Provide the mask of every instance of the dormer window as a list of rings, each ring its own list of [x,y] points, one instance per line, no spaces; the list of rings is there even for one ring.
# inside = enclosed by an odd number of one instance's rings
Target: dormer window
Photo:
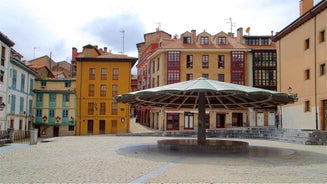
[[[191,37],[183,37],[183,43],[186,44],[191,44]]]
[[[201,37],[200,38],[200,44],[203,45],[208,45],[209,43],[209,38],[207,36],[203,37],[205,36]]]
[[[227,40],[226,37],[218,37],[218,38],[217,42],[218,40],[218,45],[226,45],[227,44]]]
[[[88,49],[90,48],[86,49],[86,57],[92,57],[92,49]]]

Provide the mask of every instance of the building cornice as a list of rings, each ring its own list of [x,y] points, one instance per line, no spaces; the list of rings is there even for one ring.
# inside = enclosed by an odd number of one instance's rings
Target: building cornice
[[[290,24],[282,30],[272,37],[272,41],[276,42],[284,37],[288,34],[295,30],[302,25],[319,14],[321,12],[327,8],[327,0],[323,0],[315,6],[309,10],[304,14]]]

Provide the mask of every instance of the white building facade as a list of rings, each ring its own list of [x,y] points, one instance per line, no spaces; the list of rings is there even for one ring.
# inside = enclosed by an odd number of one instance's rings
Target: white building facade
[[[10,59],[10,55],[11,47],[14,46],[14,42],[10,40],[7,36],[0,32],[0,48],[1,46],[0,55],[0,131],[6,129],[7,116],[6,112],[7,112],[8,105],[7,92],[7,84],[8,78],[7,80],[8,74],[7,76],[8,71],[8,67]]]
[[[21,55],[12,49],[11,52],[10,62],[8,63],[7,82],[8,86],[7,91],[7,103],[6,107],[7,119],[5,128],[13,128],[17,132],[25,132],[29,131],[32,127],[33,117],[34,119],[33,112],[33,91],[35,83],[36,72],[24,64],[21,60]]]

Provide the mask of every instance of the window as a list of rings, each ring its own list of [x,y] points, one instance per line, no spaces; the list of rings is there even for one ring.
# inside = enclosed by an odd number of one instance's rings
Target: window
[[[310,106],[310,101],[305,101],[305,105],[304,109],[305,107],[304,111],[306,112],[310,112],[311,111]]]
[[[94,113],[95,103],[93,102],[89,102],[88,105],[88,115],[93,115]]]
[[[102,85],[100,85],[100,96],[106,96],[106,90],[107,92],[106,88],[106,85],[104,84]]]
[[[42,109],[36,109],[36,117],[42,117]]]
[[[209,43],[209,39],[206,35],[205,37],[203,36],[201,37],[200,38],[200,44],[203,45],[208,45]]]
[[[114,97],[118,95],[118,85],[112,85],[112,97]]]
[[[3,82],[4,80],[4,71],[1,70],[0,73],[0,82]]]
[[[320,32],[319,35],[319,40],[320,42],[324,42],[325,40],[325,30],[324,30]]]
[[[320,67],[320,73],[321,77],[322,75],[326,75],[326,65],[325,64],[321,64]]]
[[[186,67],[188,68],[192,68],[193,66],[193,55],[187,55],[186,58]]]
[[[52,102],[56,102],[56,94],[51,94],[53,93],[49,94],[49,101]]]
[[[191,37],[183,37],[183,43],[186,44],[191,44]]]
[[[47,86],[47,82],[45,81],[41,81],[41,87],[43,87]]]
[[[96,71],[95,68],[89,68],[89,80],[95,80],[95,75]]]
[[[49,112],[49,116],[50,118],[54,118],[55,116],[55,110],[54,109],[50,109]]]
[[[33,94],[34,84],[34,79],[30,79],[30,87],[29,91],[30,89],[30,94]]]
[[[16,89],[17,77],[17,70],[13,69],[12,72],[13,76],[12,77],[12,86],[15,90]]]
[[[217,113],[216,116],[216,128],[225,128],[225,123],[226,115],[225,114],[221,114]]]
[[[207,55],[203,55],[202,58],[202,68],[208,68],[209,66],[209,56]]]
[[[245,72],[245,63],[244,52],[239,51],[235,51],[231,53],[231,83],[242,85],[244,85],[245,81],[245,76],[244,78]]]
[[[67,87],[71,87],[71,82],[70,81],[66,81],[65,84],[66,89]]]
[[[1,52],[1,66],[5,66],[5,61],[6,57],[5,59],[6,55],[6,49],[3,45],[2,47]]]
[[[168,67],[179,67],[180,65],[180,52],[176,51],[169,51],[168,54]]]
[[[100,115],[105,115],[106,111],[106,103],[102,102],[100,104]]]
[[[209,78],[209,74],[202,74],[203,79],[204,78],[208,78],[207,79]]]
[[[218,55],[218,67],[219,69],[223,69],[224,67],[224,55]]]
[[[154,60],[151,62],[152,66],[152,73],[155,73],[155,60]]]
[[[107,80],[107,69],[105,68],[101,68],[101,80]]]
[[[119,69],[117,68],[113,68],[112,75],[112,80],[118,80],[119,74]]]
[[[306,69],[308,70],[305,70],[305,80],[309,80],[310,78],[310,69]]]
[[[194,114],[189,112],[185,112],[184,115],[184,129],[193,129],[194,127]]]
[[[69,94],[63,94],[63,101],[65,102],[69,102],[70,101],[70,97]]]
[[[218,74],[218,81],[224,82],[225,81],[224,78],[224,74]]]
[[[25,74],[21,74],[21,91],[24,91],[25,89]]]
[[[116,103],[112,103],[112,107],[111,112],[112,110],[111,114],[113,115],[117,115],[118,109],[118,104]]]
[[[89,96],[94,96],[94,92],[95,88],[94,90],[95,86],[94,84],[89,84],[88,95]]]
[[[269,45],[269,39],[267,38],[261,38],[261,45]]]
[[[24,110],[24,97],[20,97],[20,101],[19,112],[21,114],[23,114]],[[25,113],[26,113],[26,112],[25,111]]]
[[[190,74],[186,74],[186,80],[192,80],[193,78],[193,74],[189,73]]]
[[[15,114],[16,104],[16,96],[15,95],[11,95],[11,107],[10,112],[11,114]]]
[[[43,95],[41,94],[37,94],[36,97],[37,102],[43,102]]]
[[[62,117],[65,118],[69,117],[68,116],[68,110],[67,109],[63,109],[62,113]]]
[[[310,47],[310,42],[309,38],[305,40],[305,50],[309,49]]]
[[[160,58],[157,58],[157,71],[159,71],[160,67]]]
[[[223,45],[227,44],[227,40],[226,37],[218,37],[218,41],[217,39],[218,43],[218,45]]]
[[[178,70],[168,70],[168,75],[167,73],[168,77],[167,80],[167,84],[172,84],[180,81],[180,71]]]
[[[159,74],[157,77],[157,85],[156,85],[158,88],[159,84]]]

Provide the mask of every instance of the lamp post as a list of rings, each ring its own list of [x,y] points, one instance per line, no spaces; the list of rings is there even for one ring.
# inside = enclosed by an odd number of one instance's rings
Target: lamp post
[[[4,102],[3,101],[0,105],[0,111],[2,111],[5,107],[6,106]]]

